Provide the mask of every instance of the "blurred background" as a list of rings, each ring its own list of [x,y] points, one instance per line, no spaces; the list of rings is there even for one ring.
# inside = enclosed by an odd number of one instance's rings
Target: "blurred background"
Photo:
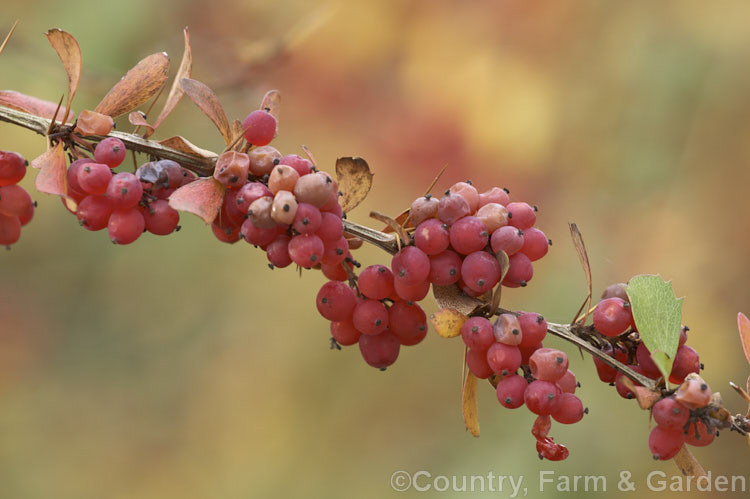
[[[750,371],[739,346],[735,322],[737,311],[750,312],[748,249],[750,132],[750,3],[739,1],[544,2],[535,0],[451,2],[382,0],[351,2],[340,0],[93,2],[41,1],[4,3],[0,31],[3,37],[16,18],[20,24],[0,60],[0,86],[57,101],[67,87],[65,73],[42,33],[55,26],[75,34],[84,54],[83,79],[73,108],[92,108],[128,68],[150,53],[167,50],[175,73],[183,50],[182,27],[190,26],[195,77],[215,89],[230,118],[242,119],[271,87],[282,90],[281,132],[273,144],[284,153],[300,153],[304,143],[329,172],[340,155],[366,157],[375,175],[373,192],[349,218],[378,228],[367,216],[372,209],[396,215],[422,193],[441,167],[449,166],[436,190],[470,177],[481,190],[507,186],[513,198],[539,205],[538,224],[554,242],[549,255],[537,264],[530,287],[504,292],[505,307],[538,311],[554,322],[569,322],[585,297],[585,280],[568,235],[568,222],[576,222],[583,232],[592,266],[595,292],[639,273],[660,273],[684,299],[684,322],[691,327],[689,344],[701,353],[706,380],[736,414],[746,407],[728,385],[731,379],[742,386]],[[313,298],[324,277],[318,273],[267,269],[264,254],[243,243],[220,244],[197,218],[185,214],[180,232],[169,237],[145,236],[129,247],[112,246],[105,234],[84,231],[56,198],[35,193],[40,207],[18,244],[0,255],[0,498],[123,498],[381,497],[394,494],[388,482],[394,470],[427,471],[434,475],[524,474],[534,497],[540,469],[564,475],[607,475],[612,496],[621,470],[631,470],[639,491],[648,496],[644,478],[653,469],[678,474],[673,462],[653,462],[648,451],[648,415],[597,379],[592,362],[565,345],[590,414],[574,426],[553,425],[551,434],[572,451],[565,463],[539,462],[530,433],[532,414],[500,408],[491,386],[480,384],[480,439],[465,433],[460,410],[461,342],[430,335],[420,346],[403,349],[399,361],[383,373],[366,366],[357,349],[329,350],[328,322],[317,315]],[[747,443],[735,434],[723,434],[711,447],[692,450],[713,475],[749,475]],[[207,150],[224,147],[214,126],[185,98],[155,137],[180,134]],[[44,151],[44,139],[0,122],[0,146],[33,158]],[[365,247],[357,257],[364,264],[388,262],[384,253]],[[437,308],[431,298],[423,303],[429,314]],[[22,183],[31,189],[34,171]]]

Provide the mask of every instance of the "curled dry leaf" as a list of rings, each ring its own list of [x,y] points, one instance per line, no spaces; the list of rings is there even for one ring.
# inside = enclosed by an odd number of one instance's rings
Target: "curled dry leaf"
[[[225,145],[229,145],[232,140],[232,134],[226,114],[221,105],[217,97],[209,87],[201,82],[188,78],[181,78],[180,83],[185,93],[203,112],[216,126],[224,139]]]
[[[66,105],[65,118],[69,115],[73,99],[77,91],[80,81],[82,62],[82,57],[80,47],[77,41],[71,34],[59,29],[50,29],[46,34],[47,39],[58,55],[62,62],[67,75],[69,84],[68,89],[68,97]]]
[[[398,225],[404,228],[404,229],[415,228],[409,219],[410,210],[408,209],[399,214],[395,219]],[[381,231],[387,233],[395,232],[393,231],[395,230],[388,225]]]
[[[262,99],[260,109],[265,109],[271,114],[278,120],[279,120],[281,97],[280,92],[274,89],[267,92]]]
[[[162,123],[174,109],[181,99],[184,93],[180,82],[184,78],[190,78],[192,73],[192,53],[188,28],[186,26],[183,31],[185,46],[182,59],[169,93],[162,110],[150,130],[146,133],[145,138],[148,138]]]
[[[458,336],[461,334],[461,328],[468,318],[469,317],[452,308],[442,308],[430,316],[430,321],[438,335],[444,338],[450,338]]]
[[[403,245],[407,245],[409,241],[409,237],[404,228],[395,220],[385,215],[374,211],[370,213],[370,217],[379,221],[387,224],[387,226],[391,228],[391,231],[396,233],[398,236],[399,249]]]
[[[442,308],[452,308],[465,315],[471,315],[477,309],[485,305],[483,301],[469,296],[463,293],[455,284],[447,286],[432,286],[433,294],[438,304]]]
[[[231,127],[231,133],[232,139],[230,143],[227,147],[226,151],[230,151],[241,152],[245,144],[243,144],[244,132],[244,128],[239,120],[233,120]]]
[[[222,184],[212,177],[201,178],[188,184],[184,185],[171,194],[169,198],[169,205],[174,209],[180,211],[186,211],[194,214],[201,218],[206,224],[210,224],[216,217],[220,210],[226,188]]]
[[[50,194],[63,196],[67,196],[67,171],[63,144],[60,142],[38,157],[31,161],[31,166],[40,170],[35,180],[35,186],[38,191]]]
[[[111,116],[88,110],[83,110],[80,115],[76,123],[75,132],[82,136],[94,136],[92,135],[104,136],[110,133],[114,127],[114,122]]]
[[[125,75],[109,92],[95,108],[96,112],[114,117],[130,112],[147,101],[157,93],[166,83],[169,66],[169,59],[166,53],[160,52],[149,56],[143,59],[131,69]]]
[[[200,148],[181,136],[175,136],[158,142],[159,144],[179,151],[188,154],[205,158],[213,158],[217,157],[216,153]]]
[[[61,121],[65,112],[58,109],[57,103],[41,99],[18,92],[10,90],[2,90],[0,93],[0,106],[24,112],[48,119],[54,119]],[[75,114],[71,111],[70,120]]]
[[[148,123],[145,114],[139,111],[134,111],[128,114],[128,119],[129,123],[138,127],[142,127],[146,128],[146,133],[144,137],[150,136],[154,131],[154,126]]]
[[[474,437],[478,437],[480,434],[478,415],[477,380],[475,375],[469,371],[464,381],[462,393],[462,413],[466,428]]]
[[[347,213],[361,203],[370,191],[373,176],[366,161],[358,157],[343,157],[337,159],[335,168],[339,189],[342,194],[339,200],[343,212]]]

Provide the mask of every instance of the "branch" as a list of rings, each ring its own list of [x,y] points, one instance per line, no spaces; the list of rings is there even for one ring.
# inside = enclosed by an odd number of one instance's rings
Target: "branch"
[[[129,150],[140,152],[162,159],[167,159],[175,161],[200,176],[209,176],[213,174],[216,158],[206,158],[187,153],[162,145],[157,142],[145,139],[138,135],[129,133],[114,131],[106,136],[84,136],[74,133],[72,124],[54,125],[51,134],[64,140],[67,136],[74,136],[82,140],[97,143],[108,137],[117,137],[126,145]],[[41,135],[46,136],[51,120],[23,112],[0,106],[0,120],[31,130]]]

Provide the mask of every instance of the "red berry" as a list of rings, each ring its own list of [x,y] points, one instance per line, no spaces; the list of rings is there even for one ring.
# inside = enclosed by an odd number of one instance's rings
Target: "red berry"
[[[141,199],[143,191],[141,183],[136,176],[128,172],[121,172],[112,176],[106,191],[107,196],[111,199],[116,209],[125,209],[135,207]]]
[[[410,346],[419,343],[426,336],[427,328],[426,315],[421,307],[416,303],[405,301],[397,301],[388,309],[389,317],[389,327],[390,331],[397,335],[402,345],[406,345]]]
[[[489,233],[484,223],[476,217],[470,216],[465,216],[454,223],[450,229],[450,243],[453,249],[461,254],[467,255],[485,248],[489,240]]]
[[[179,212],[172,208],[166,200],[157,200],[150,203],[143,211],[146,230],[151,233],[157,235],[168,235],[175,231],[179,223]]]
[[[507,408],[515,409],[524,405],[524,394],[528,384],[525,378],[518,375],[514,374],[501,379],[498,383],[496,389],[497,398],[501,405]]]
[[[492,323],[485,317],[471,317],[465,321],[461,328],[461,334],[463,341],[468,348],[473,349],[486,351],[495,341]]]
[[[310,268],[321,263],[324,250],[324,246],[319,237],[313,234],[301,234],[293,237],[289,243],[289,252],[290,256],[295,263],[305,268]]]
[[[244,135],[247,142],[255,146],[264,146],[270,143],[273,139],[276,133],[277,127],[277,119],[271,114],[264,110],[255,110],[248,115],[243,121]]]
[[[102,230],[108,226],[108,222],[113,210],[113,205],[110,199],[105,196],[97,195],[88,195],[78,205],[76,215],[81,225],[86,229],[92,231]]]
[[[7,185],[0,188],[0,213],[7,216],[20,217],[27,213],[30,207],[33,207],[33,202],[28,192],[23,187],[16,185]]]
[[[110,168],[115,168],[123,162],[127,152],[124,143],[119,138],[111,137],[107,137],[96,145],[94,152],[95,161],[106,165]]]
[[[364,335],[377,335],[385,331],[389,323],[389,313],[384,304],[377,300],[365,299],[357,304],[354,310],[352,317],[355,327]]]
[[[21,234],[21,223],[18,217],[12,217],[0,214],[0,245],[8,246],[17,242]]]
[[[129,244],[135,241],[143,232],[145,228],[145,221],[143,216],[137,208],[130,208],[128,209],[116,209],[110,216],[108,223],[108,228],[109,236],[113,243],[123,245]]]
[[[329,281],[321,287],[317,295],[316,302],[317,309],[322,316],[331,321],[342,321],[351,318],[356,304],[356,296],[353,290],[345,283],[336,281]]]
[[[632,314],[629,303],[619,298],[614,297],[602,300],[598,303],[593,313],[593,323],[595,328],[602,334],[606,336],[613,337],[618,336],[626,331],[632,325],[633,321]]]
[[[383,265],[372,265],[362,270],[358,278],[358,287],[361,293],[368,298],[379,300],[392,296],[395,292],[393,284],[394,280],[393,275],[390,269]]]
[[[458,282],[461,276],[461,270],[462,260],[458,254],[451,250],[446,250],[436,255],[430,257],[430,271],[428,278],[431,283],[438,286],[446,286]]]
[[[439,220],[434,218],[429,218],[418,225],[414,233],[415,246],[429,256],[436,255],[446,250],[450,243],[450,236],[448,231],[448,227]]]
[[[476,251],[467,256],[464,260],[461,267],[461,277],[468,288],[477,293],[482,294],[492,289],[499,281],[501,272],[500,265],[495,257],[484,251]]]
[[[342,321],[335,321],[331,322],[330,327],[331,334],[335,341],[343,346],[349,346],[358,342],[361,334],[355,327],[351,319],[349,319]]]
[[[83,191],[88,194],[100,195],[105,193],[113,176],[111,170],[106,164],[98,163],[87,163],[78,169],[77,178],[78,184]]]
[[[507,287],[523,287],[530,281],[533,276],[533,265],[527,256],[522,253],[517,253],[509,256],[509,268],[502,284]]]
[[[509,225],[524,230],[531,228],[536,223],[536,209],[525,202],[514,202],[506,205],[509,215]]]
[[[664,460],[670,459],[676,455],[685,441],[685,437],[681,430],[672,429],[666,428],[660,425],[656,425],[651,431],[649,435],[649,448],[655,459]]]
[[[26,161],[18,153],[7,151],[0,151],[0,186],[6,186],[16,184],[22,180],[26,172]]]
[[[393,333],[386,330],[379,334],[375,335],[362,335],[359,339],[359,346],[361,354],[366,363],[371,366],[382,370],[391,365],[397,360],[400,348],[400,343],[398,337]]]

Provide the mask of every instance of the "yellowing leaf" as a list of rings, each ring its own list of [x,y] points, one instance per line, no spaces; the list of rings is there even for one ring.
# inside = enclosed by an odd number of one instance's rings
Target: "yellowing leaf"
[[[459,336],[461,333],[461,328],[468,318],[467,316],[452,308],[442,308],[430,316],[430,320],[434,328],[438,335],[445,338],[449,338]]]
[[[339,200],[343,212],[347,213],[361,203],[370,191],[373,176],[366,161],[358,157],[343,157],[337,159],[335,168],[339,189],[342,194]]]
[[[124,77],[117,83],[113,87],[97,106],[94,111],[114,117],[121,115],[133,110],[147,101],[159,91],[166,83],[169,64],[169,59],[166,53],[162,52],[147,56],[126,73]]]
[[[474,437],[478,437],[480,433],[478,417],[477,381],[476,376],[469,370],[464,382],[462,393],[462,413],[466,428]]]

